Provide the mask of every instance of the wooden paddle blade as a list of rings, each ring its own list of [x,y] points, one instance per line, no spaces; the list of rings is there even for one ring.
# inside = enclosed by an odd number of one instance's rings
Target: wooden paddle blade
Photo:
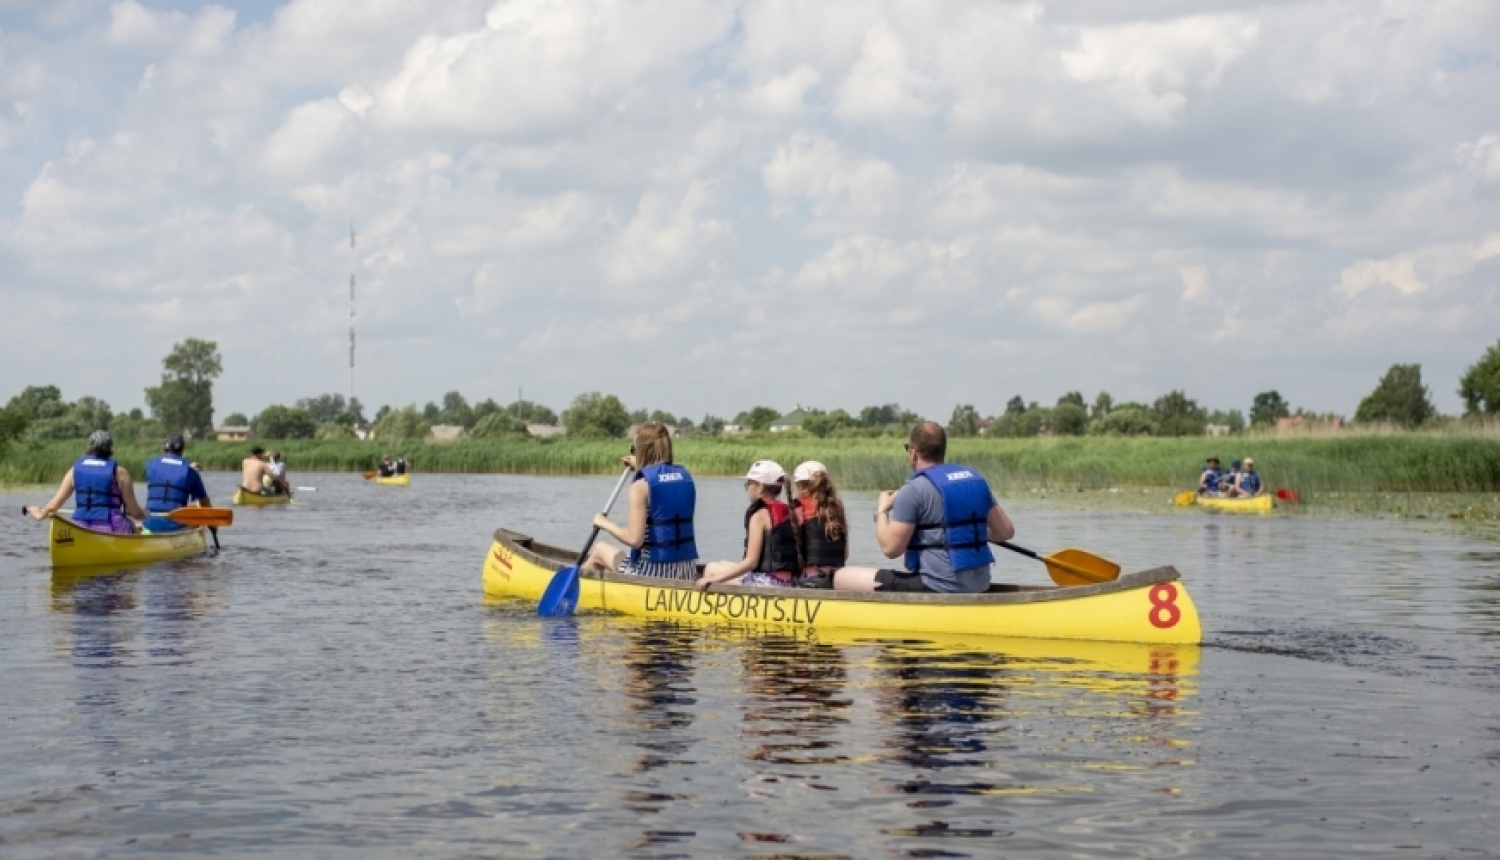
[[[1190,506],[1194,501],[1197,494],[1193,491],[1185,491],[1176,495],[1173,503],[1177,506]]]
[[[363,479],[368,481],[374,478],[378,475],[378,471],[367,471],[362,473]]]
[[[1061,586],[1072,586],[1087,585],[1112,581],[1118,578],[1121,569],[1118,564],[1089,552],[1074,548],[1066,548],[1042,558],[1054,582]]]
[[[561,569],[554,575],[538,604],[537,611],[540,617],[554,617],[571,615],[576,607],[579,596],[578,567],[573,565]]]
[[[225,527],[233,525],[233,510],[226,508],[204,507],[183,507],[162,515],[181,525],[192,527]]]

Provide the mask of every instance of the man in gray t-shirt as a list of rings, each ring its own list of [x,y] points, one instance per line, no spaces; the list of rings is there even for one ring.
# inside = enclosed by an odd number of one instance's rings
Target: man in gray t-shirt
[[[918,525],[944,523],[945,513],[942,494],[930,480],[924,478],[907,482],[900,490],[880,493],[875,520],[877,542],[886,558],[900,558],[914,542],[920,544],[918,571],[848,567],[840,569],[835,575],[834,588],[843,590],[893,592],[944,592],[975,593],[985,591],[990,583],[990,564],[954,571],[944,541],[944,529],[941,525],[919,530]],[[906,446],[908,462],[914,472],[943,464],[946,456],[946,435],[942,427],[933,422],[924,421],[913,427]],[[985,487],[988,505],[983,528],[991,541],[1010,540],[1014,535],[1014,526]]]

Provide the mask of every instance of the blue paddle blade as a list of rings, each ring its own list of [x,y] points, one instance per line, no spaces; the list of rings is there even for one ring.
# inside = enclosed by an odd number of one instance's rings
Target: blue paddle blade
[[[553,617],[571,615],[576,607],[580,594],[578,575],[578,569],[576,565],[563,568],[556,573],[546,589],[537,607],[538,616]]]

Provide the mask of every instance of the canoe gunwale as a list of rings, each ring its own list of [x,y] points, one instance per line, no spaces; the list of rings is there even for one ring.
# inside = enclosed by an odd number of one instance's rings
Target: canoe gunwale
[[[844,601],[868,603],[925,604],[968,606],[1006,605],[1066,600],[1137,589],[1163,582],[1173,582],[1181,578],[1173,566],[1162,566],[1146,570],[1124,574],[1112,581],[1074,587],[1008,586],[1009,590],[972,594],[859,592],[824,589],[791,589],[824,601]],[[509,551],[540,567],[555,570],[573,564],[577,556],[575,551],[538,542],[529,536],[498,527],[494,533],[494,540]],[[617,573],[580,572],[580,578],[660,589],[693,590],[696,586],[691,582]],[[710,590],[715,593],[757,595],[787,595],[789,589],[715,584]]]

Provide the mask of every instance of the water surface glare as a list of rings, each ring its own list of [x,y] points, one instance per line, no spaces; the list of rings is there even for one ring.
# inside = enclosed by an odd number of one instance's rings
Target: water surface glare
[[[1117,559],[1128,570],[1177,565],[1205,620],[1205,646],[1184,648],[921,636],[907,638],[649,622],[594,614],[542,621],[528,604],[484,602],[478,574],[494,528],[503,524],[553,544],[578,545],[613,479],[420,475],[405,489],[375,487],[352,475],[298,475],[293,481],[318,487],[285,509],[238,510],[221,555],[124,571],[53,572],[47,564],[44,527],[12,514],[0,529],[0,856],[21,858],[161,855],[639,857],[1490,856],[1500,832],[1500,549],[1398,522],[1075,510],[1063,502],[1008,501],[1021,544],[1045,551],[1076,544]],[[737,480],[700,481],[700,548],[709,559],[738,555],[743,501]],[[850,495],[857,558],[874,562],[870,494]],[[1040,566],[1008,553],[996,569],[1006,581],[1045,582]],[[210,474],[209,491],[226,500],[235,477]],[[11,510],[44,494],[0,493]]]

